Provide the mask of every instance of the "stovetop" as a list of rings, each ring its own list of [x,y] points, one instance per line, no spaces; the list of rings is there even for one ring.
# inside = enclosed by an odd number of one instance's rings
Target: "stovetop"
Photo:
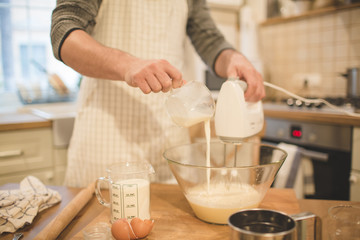
[[[351,108],[352,107],[356,108],[360,108],[360,98],[354,98],[334,97],[327,97],[323,99],[325,100],[331,104],[336,106],[339,107]],[[280,101],[286,103],[286,105],[290,106],[311,108],[321,108],[325,106],[325,104],[324,103],[316,104],[308,104],[300,100],[298,100],[294,98],[285,98]],[[314,98],[308,97],[307,99],[316,99]]]
[[[358,112],[360,109],[360,98],[354,98],[332,97],[327,97],[323,99],[336,107],[340,109],[340,112],[338,109],[334,109],[328,106],[323,103],[315,104],[308,104],[297,99],[293,98],[284,98],[278,101],[269,101],[264,103],[264,109],[273,110],[285,111],[304,112],[320,113],[335,114],[344,114],[342,111],[352,112],[350,113]],[[307,97],[307,99],[313,99],[315,98]]]

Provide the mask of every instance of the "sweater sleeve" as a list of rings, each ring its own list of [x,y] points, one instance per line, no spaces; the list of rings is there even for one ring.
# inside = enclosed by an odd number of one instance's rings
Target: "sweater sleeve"
[[[205,0],[194,0],[192,1],[187,1],[191,4],[189,8],[189,15],[186,30],[189,37],[197,52],[204,62],[215,72],[214,69],[216,59],[221,52],[226,49],[235,49],[231,44],[227,42],[222,34],[218,29],[215,24],[211,16],[207,5]]]
[[[80,29],[90,33],[95,25],[96,24],[95,19],[101,4],[102,0],[58,0],[55,8],[52,13],[51,30],[50,34],[51,38],[52,47],[54,56],[59,60],[61,60],[60,51],[63,43],[66,38],[72,31],[76,29]]]

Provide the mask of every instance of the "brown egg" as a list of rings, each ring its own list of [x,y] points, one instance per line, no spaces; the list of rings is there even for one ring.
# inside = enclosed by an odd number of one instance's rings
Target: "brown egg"
[[[112,224],[111,230],[113,237],[117,240],[132,240],[137,239],[131,227],[131,226],[125,218],[120,218],[122,219],[119,219]]]
[[[139,218],[133,218],[130,223],[133,231],[138,238],[143,238],[145,237],[151,232],[154,222],[153,220],[147,220],[149,219],[142,220]]]

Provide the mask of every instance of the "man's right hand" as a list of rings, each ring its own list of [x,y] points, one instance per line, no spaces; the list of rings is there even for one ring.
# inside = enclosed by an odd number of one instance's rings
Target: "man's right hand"
[[[128,85],[133,87],[137,87],[141,89],[143,93],[147,94],[151,92],[168,92],[172,88],[178,88],[182,86],[183,82],[182,75],[180,71],[173,66],[167,61],[162,59],[158,60],[144,60],[136,58],[127,63],[128,67],[124,76],[126,81]]]

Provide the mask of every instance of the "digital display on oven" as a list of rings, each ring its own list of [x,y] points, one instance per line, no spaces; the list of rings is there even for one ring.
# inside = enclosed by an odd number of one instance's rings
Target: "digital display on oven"
[[[291,126],[290,132],[291,138],[301,139],[299,138],[301,138],[303,134],[302,129],[300,126]]]

